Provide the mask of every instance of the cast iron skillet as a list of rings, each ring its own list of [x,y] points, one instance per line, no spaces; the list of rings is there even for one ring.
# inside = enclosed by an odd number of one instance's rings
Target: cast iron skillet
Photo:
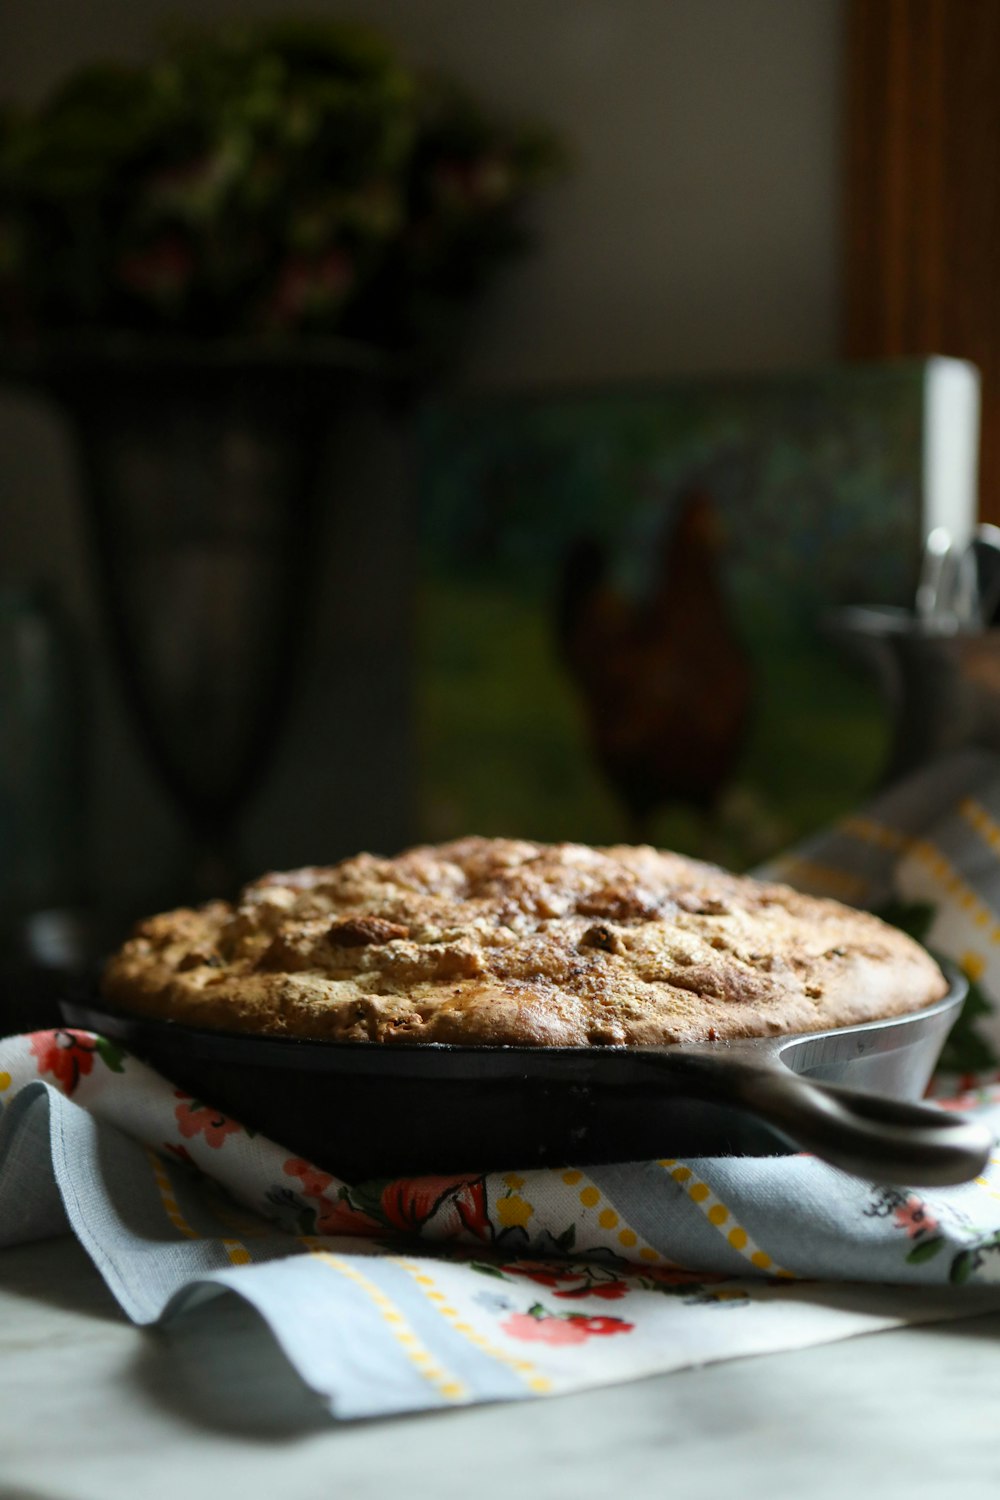
[[[216,1032],[107,1010],[101,1002],[63,1002],[65,1021],[117,1039],[185,1089],[345,1180],[722,1154],[764,1155],[804,1149],[857,1176],[887,1184],[940,1185],[961,1182],[981,1174],[993,1146],[989,1131],[959,1115],[917,1103],[966,994],[965,979],[949,968],[950,993],[937,1004],[905,1016],[816,1033],[732,1042],[631,1048],[567,1048],[339,1043]]]

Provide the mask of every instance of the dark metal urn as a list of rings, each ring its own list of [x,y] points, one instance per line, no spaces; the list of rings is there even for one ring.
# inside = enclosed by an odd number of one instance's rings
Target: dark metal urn
[[[383,357],[365,348],[342,343],[316,350],[270,352],[230,346],[104,344],[48,353],[32,372],[68,415],[76,440],[110,645],[126,703],[144,749],[163,786],[189,820],[199,852],[189,894],[208,895],[230,890],[235,880],[234,841],[239,816],[268,769],[284,722],[313,575],[318,483],[330,429],[350,419],[352,406],[384,398],[395,383]]]

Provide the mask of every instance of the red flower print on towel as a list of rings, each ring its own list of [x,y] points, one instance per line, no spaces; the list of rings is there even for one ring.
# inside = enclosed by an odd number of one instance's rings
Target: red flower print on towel
[[[581,1314],[552,1314],[537,1302],[525,1313],[515,1313],[500,1325],[503,1330],[514,1337],[527,1341],[543,1342],[554,1345],[580,1344],[595,1336],[606,1336],[633,1331],[634,1325],[623,1319],[610,1316],[588,1316]]]
[[[579,1287],[568,1289],[558,1290],[553,1294],[561,1299],[591,1296],[607,1300],[614,1300],[623,1297],[629,1289],[627,1283],[621,1280],[594,1281]]]
[[[572,1315],[572,1321],[581,1323],[589,1336],[604,1336],[631,1331],[635,1326],[623,1319],[609,1316],[595,1316],[582,1318],[578,1315]]]
[[[359,1235],[376,1238],[385,1237],[385,1227],[352,1205],[346,1197],[341,1196],[332,1201],[324,1199],[315,1200],[316,1212],[316,1233],[322,1235]]]
[[[551,1262],[520,1259],[500,1266],[501,1272],[524,1277],[550,1289],[558,1288],[560,1283],[575,1282],[580,1284],[553,1291],[555,1296],[563,1299],[593,1296],[607,1300],[614,1300],[626,1295],[628,1284],[606,1268],[587,1265],[562,1267]]]
[[[304,1159],[295,1157],[286,1159],[283,1165],[283,1172],[300,1180],[301,1191],[309,1197],[320,1197],[334,1180],[332,1176],[316,1168]]]
[[[520,1259],[519,1260],[502,1264],[498,1269],[512,1275],[519,1275],[531,1280],[540,1285],[552,1288],[556,1287],[560,1282],[578,1280],[580,1273],[575,1269],[566,1269],[549,1262]]]
[[[227,1136],[242,1130],[242,1125],[179,1090],[175,1090],[175,1097],[183,1101],[176,1106],[175,1113],[180,1133],[188,1139],[203,1133],[207,1145],[215,1149],[221,1148]]]
[[[30,1049],[38,1061],[38,1074],[51,1074],[63,1092],[69,1095],[74,1092],[82,1076],[91,1073],[97,1049],[96,1038],[89,1032],[59,1029],[34,1033],[30,1040]]]
[[[642,1278],[667,1286],[685,1286],[689,1284],[701,1285],[717,1283],[729,1279],[728,1273],[696,1272],[673,1266],[643,1265]]]
[[[482,1178],[470,1179],[462,1177],[422,1177],[394,1181],[385,1186],[381,1194],[380,1207],[387,1221],[393,1227],[410,1233],[426,1227],[432,1238],[449,1239],[468,1231],[481,1239],[490,1239],[491,1228],[487,1213],[485,1184]]]
[[[283,1162],[283,1172],[300,1180],[302,1194],[310,1200],[316,1214],[315,1233],[323,1235],[351,1234],[373,1236],[384,1234],[384,1226],[351,1203],[342,1191],[332,1198],[323,1197],[335,1180],[332,1176],[318,1169],[304,1159],[292,1157]]]
[[[515,1313],[501,1325],[503,1331],[519,1339],[557,1345],[586,1343],[588,1336],[580,1321],[554,1317],[536,1317],[529,1313]]]
[[[897,1227],[905,1229],[910,1237],[914,1238],[926,1232],[932,1232],[938,1228],[938,1222],[932,1217],[923,1201],[915,1195],[911,1195],[904,1204],[895,1208],[894,1215]]]

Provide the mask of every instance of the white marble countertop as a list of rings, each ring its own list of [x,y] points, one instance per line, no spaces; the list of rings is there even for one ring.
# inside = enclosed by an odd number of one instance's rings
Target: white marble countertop
[[[352,1424],[336,1424],[301,1384],[253,1316],[234,1301],[212,1304],[166,1331],[144,1332],[129,1325],[76,1241],[66,1238],[0,1252],[0,1500],[262,1500],[280,1494],[304,1500],[435,1496],[435,1500],[613,1499],[662,1493],[674,1500],[801,1496],[816,1500],[872,1493],[884,1500],[996,1497],[1000,1491],[1000,1313],[883,1333],[802,1351],[734,1361],[564,1398]]]

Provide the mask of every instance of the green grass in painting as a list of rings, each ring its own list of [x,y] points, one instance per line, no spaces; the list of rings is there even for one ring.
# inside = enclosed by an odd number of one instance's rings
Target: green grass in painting
[[[540,603],[483,582],[471,585],[438,577],[425,593],[421,650],[424,692],[420,727],[423,768],[423,833],[433,839],[470,832],[606,842],[631,838],[632,830],[590,756],[578,699],[556,656],[547,614]],[[840,667],[829,648],[780,621],[744,613],[740,623],[757,665],[757,709],[739,775],[713,823],[684,808],[664,809],[647,832],[656,843],[744,867],[855,805],[871,789],[885,752],[885,724],[872,688]]]

